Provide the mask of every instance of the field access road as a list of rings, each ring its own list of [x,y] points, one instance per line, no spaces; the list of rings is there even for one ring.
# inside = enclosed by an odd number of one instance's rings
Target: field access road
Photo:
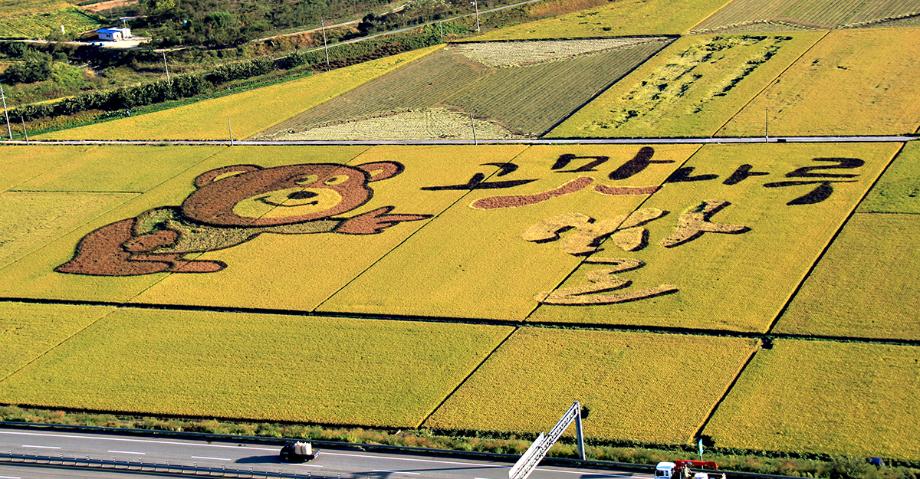
[[[488,461],[377,453],[347,450],[321,449],[317,459],[304,464],[283,464],[278,459],[279,447],[263,444],[212,442],[166,438],[9,429],[0,428],[0,453],[26,454],[112,460],[234,469],[323,475],[345,479],[355,478],[380,479],[507,479],[509,464]],[[550,467],[540,467],[531,477],[535,479],[632,479],[653,479],[652,474]],[[98,476],[88,475],[88,471],[55,470],[53,475],[45,474],[51,469],[0,465],[0,479],[11,478],[24,479],[54,477],[113,477],[109,471],[100,471]]]
[[[865,136],[811,136],[759,137],[633,138],[528,138],[506,139],[424,139],[402,140],[33,140],[29,141],[17,140],[0,141],[0,145],[61,145],[80,146],[89,145],[196,146],[216,145],[239,146],[304,146],[401,145],[424,146],[449,145],[495,145],[500,144],[523,145],[607,144],[738,144],[761,143],[851,143],[874,142],[904,142],[920,140],[920,135],[869,135]]]

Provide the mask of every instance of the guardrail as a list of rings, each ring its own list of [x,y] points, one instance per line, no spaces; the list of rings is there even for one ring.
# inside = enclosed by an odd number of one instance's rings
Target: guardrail
[[[184,465],[177,465],[83,458],[58,457],[38,455],[0,453],[0,464],[10,465],[51,467],[71,469],[83,469],[152,474],[185,477],[210,477],[260,479],[336,479],[330,476],[306,474],[308,475],[267,471],[201,467]]]

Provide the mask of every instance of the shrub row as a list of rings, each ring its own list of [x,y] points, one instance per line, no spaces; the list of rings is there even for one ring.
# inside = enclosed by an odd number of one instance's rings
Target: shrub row
[[[87,93],[49,103],[26,105],[13,110],[12,115],[25,121],[32,121],[44,118],[71,115],[90,110],[113,111],[129,109],[140,106],[192,97],[210,92],[229,82],[266,75],[273,72],[304,68],[315,71],[325,71],[433,45],[441,42],[441,38],[435,29],[428,27],[419,31],[342,45],[337,45],[330,49],[328,65],[324,51],[295,52],[279,58],[259,58],[224,64],[208,71],[175,76],[168,81],[162,80],[111,90]]]

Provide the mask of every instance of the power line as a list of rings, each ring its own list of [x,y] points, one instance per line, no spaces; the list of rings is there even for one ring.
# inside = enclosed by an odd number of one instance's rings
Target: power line
[[[0,85],[0,100],[2,100],[2,104],[8,132],[9,140],[13,140],[13,136],[11,128],[10,123],[7,106],[4,91],[2,85]]]

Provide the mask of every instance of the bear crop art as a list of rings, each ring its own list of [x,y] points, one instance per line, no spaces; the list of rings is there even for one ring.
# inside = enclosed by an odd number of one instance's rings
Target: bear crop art
[[[149,210],[135,217],[109,224],[89,233],[80,240],[73,258],[55,269],[59,273],[104,276],[127,276],[166,272],[189,273],[207,273],[223,270],[227,265],[221,261],[184,259],[184,255],[224,249],[244,243],[264,233],[285,234],[337,233],[346,234],[376,234],[397,223],[427,219],[432,215],[390,214],[394,206],[383,207],[349,218],[335,217],[368,203],[374,194],[368,183],[390,178],[402,172],[402,165],[391,160],[352,166],[332,164],[303,164],[264,168],[254,165],[237,165],[218,168],[201,174],[194,181],[196,188],[179,207],[167,206]]]

